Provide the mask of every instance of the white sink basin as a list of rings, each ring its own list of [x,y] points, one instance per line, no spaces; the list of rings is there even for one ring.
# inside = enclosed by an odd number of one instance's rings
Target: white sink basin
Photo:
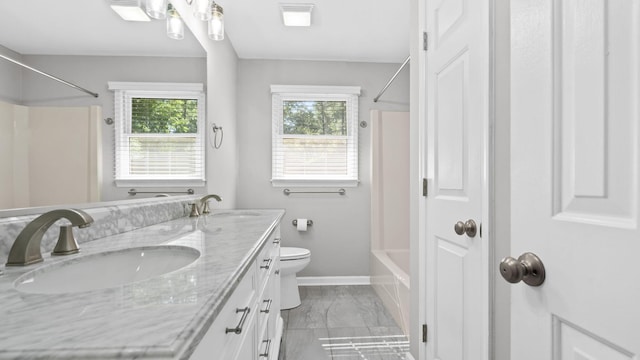
[[[200,257],[200,252],[190,247],[182,246],[154,246],[152,247],[142,247],[106,252],[84,256],[47,266],[40,267],[21,276],[14,282],[14,287],[21,292],[44,294],[55,294],[79,292],[116,287],[155,277],[178,270],[192,263]]]

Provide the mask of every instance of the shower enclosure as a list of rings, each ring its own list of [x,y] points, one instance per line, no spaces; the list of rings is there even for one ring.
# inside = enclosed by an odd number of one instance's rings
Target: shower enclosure
[[[409,113],[372,110],[371,115],[371,162],[372,176],[371,199],[371,249],[370,270],[372,286],[405,334],[408,335],[410,298],[409,231]]]

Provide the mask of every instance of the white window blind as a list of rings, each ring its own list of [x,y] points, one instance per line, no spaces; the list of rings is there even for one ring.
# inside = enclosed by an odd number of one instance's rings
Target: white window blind
[[[116,83],[110,82],[108,87],[115,92],[115,181],[118,186],[202,186],[205,180],[204,137],[204,95],[201,84]]]
[[[358,103],[359,87],[291,86],[272,85],[272,182],[274,186],[358,186]]]

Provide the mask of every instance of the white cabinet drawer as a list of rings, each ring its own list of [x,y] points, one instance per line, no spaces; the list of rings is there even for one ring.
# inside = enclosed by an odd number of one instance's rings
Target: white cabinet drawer
[[[280,310],[280,282],[279,243],[276,243],[273,252],[276,261],[269,277],[262,296],[264,305],[269,305],[269,311],[264,313],[265,306],[258,319],[260,337],[258,337],[260,344],[258,348],[258,360],[273,360],[277,359],[279,351],[279,345],[281,337],[282,325]]]
[[[233,359],[247,336],[255,340],[255,313],[257,308],[254,306],[255,290],[255,264],[249,268],[249,269],[227,302],[224,306],[190,358],[195,360],[228,359]],[[253,334],[250,333],[252,328]]]
[[[259,301],[258,328],[261,332],[268,320],[272,317],[274,313],[279,313],[279,309],[278,300],[273,292],[273,282],[276,276],[272,272],[272,274],[268,279],[267,283],[262,294],[259,298]]]
[[[277,227],[271,235],[260,252],[256,260],[258,266],[257,270],[258,274],[257,280],[258,284],[266,285],[266,278],[272,274],[275,267],[278,266],[279,256],[279,232]]]

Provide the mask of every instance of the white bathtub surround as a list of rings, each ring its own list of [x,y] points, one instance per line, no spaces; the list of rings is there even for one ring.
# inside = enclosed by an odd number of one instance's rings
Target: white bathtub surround
[[[409,335],[410,292],[409,235],[409,124],[409,113],[372,110],[371,115],[371,158],[372,178],[371,201],[371,251],[370,262],[371,282],[374,289],[396,321],[407,335]]]
[[[92,359],[150,358],[157,359],[183,359],[188,358],[238,283],[255,259],[283,215],[283,210],[257,210],[255,216],[216,216],[217,212],[197,218],[184,217],[131,231],[84,243],[80,254],[54,258],[45,253],[45,265],[103,252],[134,247],[164,245],[187,246],[198,250],[202,256],[195,262],[179,270],[160,276],[114,288],[67,294],[44,295],[23,293],[13,289],[13,283],[20,275],[39,267],[35,266],[6,268],[0,279],[0,319],[0,359],[32,358],[68,359],[73,358]],[[88,273],[77,276],[92,276]]]
[[[402,267],[408,267],[409,254],[409,250],[399,250],[393,251],[373,250],[371,256],[372,286],[382,301],[386,308],[407,336],[409,335],[410,323],[410,280],[409,273]],[[401,267],[395,259],[405,256],[406,260]]]

